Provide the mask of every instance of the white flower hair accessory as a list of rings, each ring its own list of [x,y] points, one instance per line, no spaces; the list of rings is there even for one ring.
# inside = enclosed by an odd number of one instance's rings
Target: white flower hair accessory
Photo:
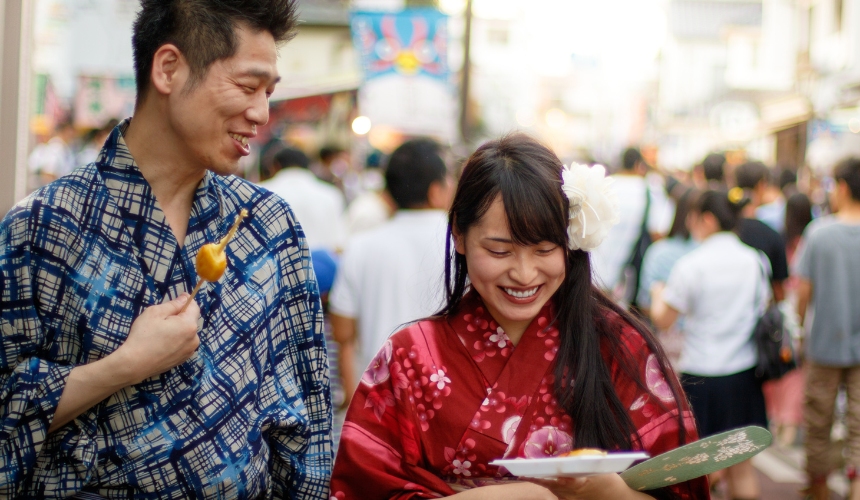
[[[570,250],[592,251],[605,239],[611,227],[620,221],[618,196],[612,188],[613,180],[606,176],[605,168],[600,165],[589,166],[573,163],[569,166],[564,166],[562,172],[563,193],[568,197],[570,206],[568,227],[569,245]]]

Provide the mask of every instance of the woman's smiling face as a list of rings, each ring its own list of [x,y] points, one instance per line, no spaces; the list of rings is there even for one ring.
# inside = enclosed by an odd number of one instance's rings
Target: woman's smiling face
[[[507,218],[501,197],[497,196],[490,207],[480,220],[469,228],[467,234],[454,234],[456,252],[465,256],[470,284],[481,297],[492,316],[512,339],[518,340],[529,324],[560,287],[565,277],[565,251],[561,246],[548,241],[527,245],[516,244],[511,236]]]

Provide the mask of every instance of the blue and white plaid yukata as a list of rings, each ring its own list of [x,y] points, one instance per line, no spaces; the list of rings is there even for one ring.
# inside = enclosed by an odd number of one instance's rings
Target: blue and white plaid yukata
[[[322,310],[305,238],[286,202],[244,180],[207,173],[196,192],[184,246],[180,249],[160,207],[122,140],[127,120],[114,129],[98,160],[32,194],[8,213],[0,225],[0,492],[2,498],[63,498],[84,490],[112,498],[327,498],[331,461],[331,413]],[[47,432],[72,367],[97,360],[116,350],[125,340],[133,321],[145,307],[168,300],[190,290],[196,282],[193,258],[203,244],[221,239],[242,207],[251,212],[227,248],[228,268],[219,283],[207,283],[196,298],[201,310],[200,347],[192,358],[170,371],[119,391],[48,436]]]

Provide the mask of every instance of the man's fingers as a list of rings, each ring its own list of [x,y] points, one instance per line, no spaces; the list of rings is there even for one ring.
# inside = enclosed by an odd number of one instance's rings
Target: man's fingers
[[[150,314],[154,314],[159,317],[164,318],[177,315],[189,299],[189,294],[184,293],[179,296],[169,301],[151,306],[146,309]],[[189,304],[188,310],[197,305],[195,304]],[[199,313],[199,308],[196,309],[198,315]]]

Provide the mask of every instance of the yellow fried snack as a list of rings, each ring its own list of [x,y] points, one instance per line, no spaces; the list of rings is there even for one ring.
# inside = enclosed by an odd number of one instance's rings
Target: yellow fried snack
[[[595,448],[581,448],[559,455],[561,457],[587,456],[603,456],[607,455],[607,452],[603,450]]]
[[[200,278],[191,295],[182,310],[184,311],[201,287],[204,281],[214,282],[219,280],[222,277],[227,265],[227,259],[225,249],[228,243],[234,236],[242,220],[249,215],[247,209],[242,209],[236,218],[228,234],[217,243],[209,243],[202,246],[196,257],[196,267],[197,273]]]

